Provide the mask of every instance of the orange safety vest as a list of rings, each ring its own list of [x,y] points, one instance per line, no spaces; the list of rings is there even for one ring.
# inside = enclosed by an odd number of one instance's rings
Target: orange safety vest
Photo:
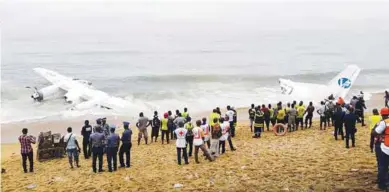
[[[384,145],[388,147],[389,147],[389,119],[385,119],[384,121],[386,125],[386,127],[384,133]]]

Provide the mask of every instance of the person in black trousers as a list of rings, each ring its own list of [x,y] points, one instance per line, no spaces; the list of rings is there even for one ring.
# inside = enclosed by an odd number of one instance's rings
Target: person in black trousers
[[[132,145],[131,141],[132,131],[133,130],[129,129],[129,122],[123,122],[124,130],[124,131],[121,138],[122,144],[119,151],[119,154],[120,168],[124,168],[125,167],[129,168],[130,166],[130,152]],[[126,163],[124,163],[124,153],[126,156]]]
[[[343,141],[344,139],[343,126],[345,113],[342,109],[339,103],[337,103],[335,108],[334,115],[334,123],[335,127],[334,134],[335,140],[338,140],[338,134],[340,134]]]
[[[27,158],[29,161],[29,166],[30,164],[29,171],[32,172],[34,171],[33,167],[33,150],[31,144],[35,144],[36,142],[36,138],[30,135],[27,135],[28,131],[28,129],[27,128],[23,128],[22,131],[23,134],[19,137],[19,141],[21,145],[21,149],[22,163],[24,171],[24,173],[27,173]]]
[[[103,165],[103,158],[104,148],[105,136],[101,127],[99,126],[98,125],[95,129],[96,132],[92,133],[90,137],[90,142],[92,146],[92,164],[93,172],[95,172],[96,174],[97,170],[96,165],[97,159],[99,159],[99,172],[103,172],[104,170],[102,169]]]
[[[89,158],[91,155],[91,146],[89,140],[90,136],[92,133],[92,126],[90,125],[88,120],[85,120],[84,125],[82,128],[81,133],[81,134],[83,137],[83,150],[85,159],[89,159]]]
[[[346,148],[349,148],[349,141],[350,137],[352,141],[352,147],[355,147],[355,134],[357,130],[356,129],[356,125],[357,117],[354,113],[354,109],[351,107],[350,106],[349,111],[350,113],[345,115],[344,117],[344,121],[346,133]]]
[[[108,136],[107,143],[107,154],[108,168],[109,172],[116,171],[117,169],[117,156],[120,139],[119,135],[115,133],[115,127],[113,126],[111,127],[110,128],[110,135]],[[113,167],[112,165],[113,163]]]

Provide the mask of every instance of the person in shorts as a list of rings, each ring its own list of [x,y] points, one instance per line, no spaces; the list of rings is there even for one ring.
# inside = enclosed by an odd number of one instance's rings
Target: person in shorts
[[[138,136],[138,145],[140,145],[140,142],[142,138],[142,134],[145,139],[145,144],[148,144],[148,140],[147,127],[150,126],[150,122],[148,118],[144,116],[143,112],[142,111],[139,115],[139,118],[137,123],[136,124],[137,127],[139,131]]]

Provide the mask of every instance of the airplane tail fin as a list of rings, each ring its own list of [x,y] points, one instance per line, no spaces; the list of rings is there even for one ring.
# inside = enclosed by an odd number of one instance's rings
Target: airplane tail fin
[[[341,97],[344,98],[348,95],[347,94],[356,80],[361,70],[358,66],[354,65],[349,65],[329,82],[328,87],[331,92],[335,98]]]

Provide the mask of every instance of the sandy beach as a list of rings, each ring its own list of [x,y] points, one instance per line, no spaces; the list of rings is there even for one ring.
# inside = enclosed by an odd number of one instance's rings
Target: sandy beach
[[[1,167],[6,169],[6,173],[2,175],[2,191],[26,191],[29,184],[36,184],[35,191],[171,191],[176,190],[173,186],[178,183],[183,185],[182,190],[187,191],[327,191],[372,191],[377,190],[374,183],[376,176],[376,166],[375,155],[369,152],[369,131],[367,127],[359,127],[356,136],[357,148],[346,149],[344,141],[335,141],[332,135],[334,128],[330,128],[325,131],[320,131],[316,121],[313,128],[307,130],[290,133],[283,137],[277,137],[271,132],[265,132],[261,139],[251,139],[252,134],[247,126],[248,122],[241,119],[247,119],[247,108],[238,108],[239,120],[237,134],[233,141],[238,150],[233,152],[228,149],[226,153],[212,163],[202,160],[200,164],[195,164],[192,156],[189,165],[178,166],[176,160],[175,140],[169,144],[161,145],[159,137],[158,143],[136,145],[137,130],[132,126],[135,133],[133,137],[133,144],[130,169],[120,169],[115,173],[93,174],[91,170],[91,160],[84,160],[81,153],[81,168],[70,170],[66,158],[40,162],[35,161],[35,173],[24,174],[21,166],[20,147],[17,143],[17,138],[22,127],[28,127],[31,134],[36,135],[41,131],[51,130],[53,132],[65,133],[67,127],[72,126],[78,135],[84,119],[93,117],[82,117],[64,121],[36,122],[31,123],[23,122],[2,125],[2,136],[3,143],[1,147]],[[377,94],[367,103],[370,111],[373,106],[380,106],[381,95]],[[120,124],[125,117],[108,117],[109,123]],[[193,115],[195,119],[207,115],[207,113]]]
[[[187,191],[338,191],[372,191],[376,190],[374,182],[376,178],[375,156],[371,153],[368,146],[369,140],[369,132],[367,127],[359,128],[356,137],[356,148],[346,149],[344,141],[335,141],[332,135],[333,127],[321,132],[316,124],[313,128],[288,134],[282,137],[277,137],[271,132],[267,132],[259,139],[252,139],[246,122],[239,122],[236,136],[233,140],[238,151],[231,152],[227,147],[227,152],[214,162],[209,162],[202,159],[200,164],[195,164],[193,158],[189,159],[190,165],[178,166],[176,160],[175,144],[173,143],[163,145],[159,142],[146,145],[134,146],[132,150],[131,169],[120,169],[114,173],[105,172],[100,174],[94,174],[91,170],[91,160],[85,160],[81,157],[81,168],[69,169],[67,158],[35,163],[35,173],[24,174],[22,170],[18,144],[8,144],[2,145],[2,167],[6,169],[6,173],[2,175],[2,191],[26,191],[29,184],[36,184],[35,191],[171,191],[175,190],[173,186],[178,183],[183,185],[182,190]],[[106,170],[106,163],[103,164]]]

